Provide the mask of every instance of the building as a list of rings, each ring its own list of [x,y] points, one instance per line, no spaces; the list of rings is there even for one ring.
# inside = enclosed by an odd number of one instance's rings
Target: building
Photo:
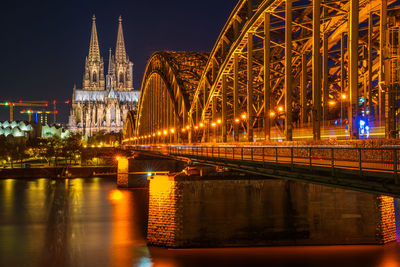
[[[129,110],[136,110],[139,96],[139,91],[133,90],[133,64],[130,60],[126,52],[121,16],[119,22],[116,46],[114,56],[110,48],[107,76],[104,73],[104,62],[101,56],[98,39],[95,16],[93,16],[89,52],[85,62],[85,69],[83,78],[82,89],[77,89],[74,85],[72,103],[68,126],[71,132],[77,132],[91,137],[95,132],[116,133],[122,132],[125,118]]]
[[[0,121],[0,136],[4,136],[8,138],[45,138],[58,137],[63,139],[69,136],[70,134],[69,130],[66,129],[61,126],[57,125],[52,125],[23,121]]]

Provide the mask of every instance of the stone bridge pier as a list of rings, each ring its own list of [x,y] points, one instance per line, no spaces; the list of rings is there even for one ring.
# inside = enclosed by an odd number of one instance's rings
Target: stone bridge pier
[[[155,154],[150,155],[144,152],[139,152],[135,151],[132,156],[126,156],[118,158],[118,168],[117,183],[119,187],[128,188],[141,188],[148,187],[148,175],[156,173],[168,172],[175,173],[180,172],[186,167],[187,163],[183,161],[179,161],[158,156],[154,155]]]
[[[269,179],[265,177],[253,177],[243,176],[237,173],[222,173],[205,176],[187,176],[182,173],[178,175],[157,175],[150,178],[149,195],[148,241],[151,245],[176,248],[197,247],[252,246],[287,245],[324,245],[347,244],[382,244],[396,240],[395,209],[395,199],[389,197],[282,179]]]
[[[396,214],[399,208],[398,200],[391,197],[296,181],[244,174],[223,168],[199,166],[187,168],[188,163],[136,151],[131,157],[123,157],[119,159],[118,170],[118,187],[138,188],[149,187],[149,203],[147,241],[150,245],[175,248],[200,247],[293,245],[377,244],[383,244],[396,240]]]

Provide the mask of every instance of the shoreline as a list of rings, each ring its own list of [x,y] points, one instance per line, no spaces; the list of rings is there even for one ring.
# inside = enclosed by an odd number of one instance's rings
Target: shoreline
[[[60,179],[73,178],[81,178],[104,177],[111,177],[116,178],[117,174],[117,167],[113,166],[103,167],[86,166],[80,167],[73,167],[60,166],[56,167],[50,167],[28,168],[20,168],[0,169],[0,179],[24,179],[47,178],[56,178]]]

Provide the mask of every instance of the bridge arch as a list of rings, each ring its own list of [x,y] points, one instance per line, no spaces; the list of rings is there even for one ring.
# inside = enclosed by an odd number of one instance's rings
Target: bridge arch
[[[397,115],[399,107],[392,104],[400,97],[396,88],[400,86],[400,39],[400,29],[395,22],[399,20],[397,1],[349,0],[325,3],[320,1],[268,0],[262,1],[240,0],[232,12],[205,63],[192,91],[183,97],[182,103],[189,103],[179,110],[180,127],[188,129],[187,142],[211,141],[216,142],[269,140],[318,139],[331,137],[358,138],[360,134],[360,120],[366,121],[388,137],[395,137],[399,119]],[[173,66],[172,71],[181,68],[178,64]],[[355,22],[348,24],[349,18]]]
[[[139,100],[137,118],[135,129],[134,137],[145,143],[149,142],[168,142],[177,141],[181,136],[181,130],[188,122],[187,114],[191,104],[191,100],[204,66],[207,60],[207,54],[195,52],[167,52],[158,52],[153,55],[148,62],[141,86],[141,94]]]
[[[134,111],[129,111],[126,116],[124,124],[123,137],[126,138],[125,142],[132,141],[132,142],[134,141],[133,138],[135,134],[135,116],[136,112]]]

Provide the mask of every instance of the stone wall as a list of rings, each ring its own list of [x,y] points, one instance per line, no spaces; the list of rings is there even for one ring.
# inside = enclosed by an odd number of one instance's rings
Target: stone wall
[[[266,179],[250,180],[242,178],[202,179],[183,177],[155,177],[150,181],[149,200],[148,241],[151,245],[170,247],[208,247],[264,245],[284,245],[381,244],[395,240],[394,202],[393,198],[323,186],[284,180]]]

